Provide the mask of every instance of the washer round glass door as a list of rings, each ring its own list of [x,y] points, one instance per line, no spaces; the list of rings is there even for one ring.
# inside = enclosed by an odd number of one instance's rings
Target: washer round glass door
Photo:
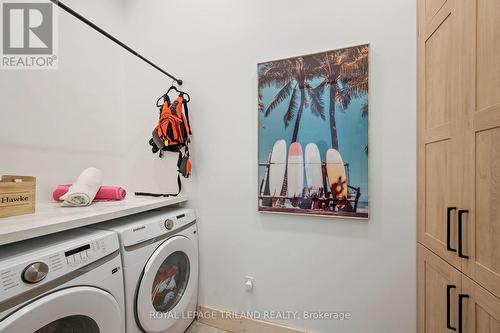
[[[56,320],[45,326],[37,330],[35,333],[52,333],[56,332],[87,333],[99,333],[100,331],[98,326],[96,322],[91,318],[86,316],[80,315],[72,315]]]
[[[118,304],[112,295],[98,288],[81,286],[63,289],[44,296],[20,308],[4,319],[0,324],[0,332],[5,333],[52,333],[57,332],[90,333],[124,332],[124,321]]]
[[[163,332],[172,326],[178,318],[182,318],[185,314],[183,313],[187,308],[196,288],[196,281],[198,274],[197,252],[191,240],[183,236],[174,236],[163,243],[158,247],[149,259],[144,269],[144,273],[139,285],[136,302],[136,311],[138,323],[144,331],[152,333]]]

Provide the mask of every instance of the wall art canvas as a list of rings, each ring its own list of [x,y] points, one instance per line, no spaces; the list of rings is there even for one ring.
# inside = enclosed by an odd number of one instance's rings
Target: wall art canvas
[[[369,45],[360,45],[320,53],[267,62],[258,65],[258,74],[259,178],[258,209],[262,212],[268,212],[368,219],[368,119]]]

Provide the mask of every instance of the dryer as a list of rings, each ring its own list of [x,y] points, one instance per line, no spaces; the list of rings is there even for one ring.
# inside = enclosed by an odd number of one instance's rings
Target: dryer
[[[113,333],[125,332],[123,280],[118,238],[115,232],[77,229],[6,245],[0,247],[0,333],[36,333],[59,332]]]
[[[184,332],[194,319],[197,304],[198,282],[198,240],[195,214],[192,209],[163,209],[138,214],[97,225],[97,228],[102,228],[116,232],[119,236],[124,270],[126,315],[126,333],[179,333]]]

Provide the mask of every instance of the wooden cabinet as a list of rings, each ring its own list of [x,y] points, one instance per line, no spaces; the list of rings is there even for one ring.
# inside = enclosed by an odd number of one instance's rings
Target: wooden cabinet
[[[418,333],[448,333],[449,327],[455,327],[457,322],[457,296],[461,291],[461,273],[442,259],[423,246],[419,244],[417,253],[418,277],[417,275],[418,291],[417,297],[418,319]]]
[[[457,225],[451,221],[456,215],[459,203],[459,184],[456,180],[459,176],[459,157],[461,134],[459,128],[460,112],[464,102],[464,96],[461,92],[459,67],[461,67],[462,58],[456,56],[459,51],[460,12],[458,8],[461,0],[453,0],[441,1],[430,0],[418,2],[419,12],[418,41],[418,85],[419,89],[418,102],[418,180],[418,240],[457,268],[461,267],[460,257],[456,256],[457,240]]]
[[[418,16],[418,214],[418,287],[418,314],[419,332],[452,332],[442,323],[446,321],[446,300],[443,295],[443,286],[453,283],[457,286],[453,296],[451,315],[452,328],[459,324],[458,313],[462,314],[462,332],[500,332],[499,320],[500,304],[500,0],[417,0]]]
[[[447,333],[454,331],[461,333],[500,333],[500,299],[489,291],[455,268],[431,251],[422,245],[418,243],[417,254],[417,308],[418,312],[417,321],[417,333]]]
[[[458,303],[459,317],[460,321],[457,323],[459,332],[476,333],[500,333],[500,299],[491,294],[491,293],[469,278],[463,275],[462,280],[462,291],[458,296]]]
[[[468,37],[468,48],[476,51],[468,55],[470,66],[464,71],[466,78],[464,85],[473,97],[467,99],[467,111],[461,125],[463,136],[464,157],[465,167],[463,176],[465,183],[461,190],[460,206],[467,211],[462,219],[465,255],[469,257],[462,260],[462,268],[464,273],[499,297],[500,297],[500,0],[477,0],[472,2],[467,25]]]

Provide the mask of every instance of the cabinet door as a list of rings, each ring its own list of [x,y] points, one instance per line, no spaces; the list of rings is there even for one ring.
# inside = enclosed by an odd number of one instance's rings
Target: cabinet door
[[[471,96],[467,98],[468,108],[466,118],[461,121],[463,135],[464,159],[468,162],[463,178],[465,182],[460,192],[461,198],[463,233],[462,239],[464,256],[462,268],[465,273],[500,298],[500,41],[500,0],[475,0],[470,2],[469,18],[465,23],[464,33],[468,34],[469,49],[476,51],[470,53],[468,61],[472,64],[470,72],[466,74],[469,78],[463,82]]]
[[[457,179],[462,167],[458,152],[460,148],[458,140],[463,133],[459,133],[459,114],[462,110],[464,97],[461,91],[462,72],[461,70],[463,57],[458,56],[463,45],[460,25],[462,0],[418,0],[418,7],[418,205],[418,241],[456,267],[461,269],[461,262],[456,254],[457,238],[456,210],[459,203],[458,193],[460,184]]]
[[[417,333],[449,333],[449,327],[456,327],[457,321],[457,296],[461,291],[461,273],[429,250],[419,244],[417,256],[417,281],[418,285],[417,304],[418,315],[417,319]]]
[[[500,299],[495,296],[464,275],[463,274],[462,285],[462,292],[457,301],[463,303],[459,306],[462,312],[461,319],[461,323],[458,323],[459,327],[461,325],[462,329],[457,332],[462,333],[500,333]]]

